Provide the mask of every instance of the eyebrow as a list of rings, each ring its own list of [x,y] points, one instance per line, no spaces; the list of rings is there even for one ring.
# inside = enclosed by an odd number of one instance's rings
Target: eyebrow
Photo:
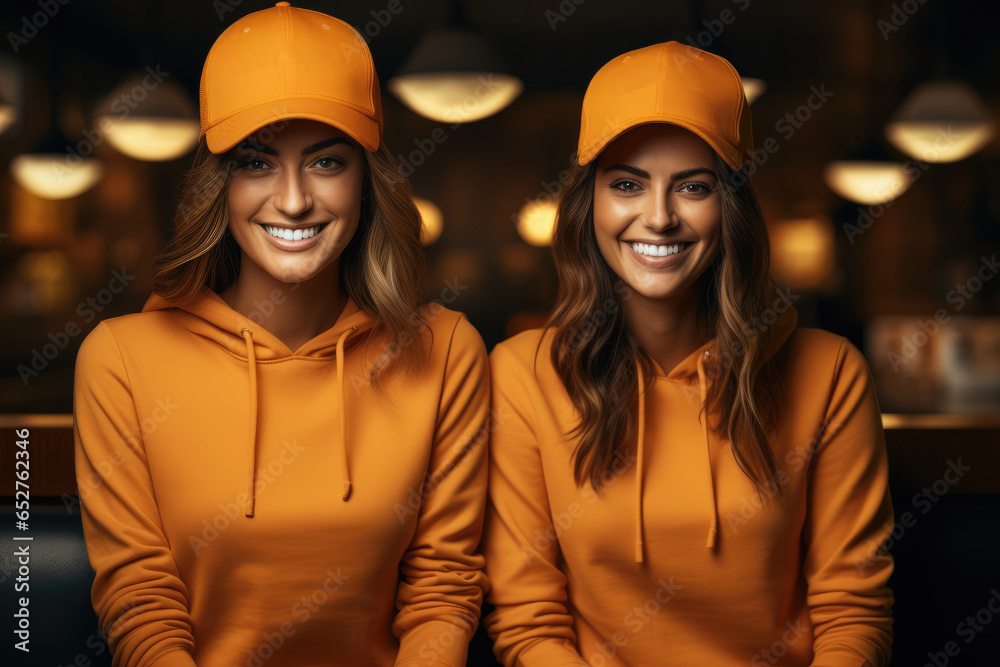
[[[671,175],[671,183],[694,175],[703,173],[716,177],[714,170],[704,167],[698,167],[677,172]],[[650,175],[647,171],[631,165],[623,164],[615,164],[608,167],[604,170],[605,174],[614,170],[622,170],[645,179],[650,179]]]
[[[249,139],[245,139],[237,145],[237,150],[244,151],[249,151],[251,150],[268,154],[278,157],[280,153],[273,148]],[[350,145],[349,140],[344,137],[337,137],[317,142],[303,149],[301,154],[304,156],[330,146],[338,144],[345,144]]]

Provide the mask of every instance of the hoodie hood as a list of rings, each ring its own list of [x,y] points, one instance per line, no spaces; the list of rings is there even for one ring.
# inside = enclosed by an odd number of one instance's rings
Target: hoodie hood
[[[654,380],[665,380],[692,385],[697,382],[701,399],[700,405],[704,407],[711,379],[705,367],[720,355],[717,339],[713,338],[690,354],[668,373],[664,373],[655,361],[651,360],[654,371]],[[637,490],[635,520],[635,562],[644,562],[642,521],[644,442],[645,438],[646,382],[641,364],[637,364],[638,403],[637,434]],[[706,448],[705,465],[703,472],[692,471],[707,476],[711,498],[711,509],[706,544],[706,548],[715,549],[719,521],[714,468],[712,458],[712,442],[716,437],[709,428],[707,414],[699,413]],[[798,320],[797,311],[785,300],[786,309],[777,314],[776,320],[771,324],[772,338],[766,351],[768,359],[772,358],[784,344],[795,329]]]
[[[340,446],[343,486],[342,500],[348,501],[351,488],[347,451],[348,447],[346,423],[346,394],[344,380],[344,357],[349,338],[352,345],[374,326],[376,320],[358,307],[350,296],[335,325],[313,338],[294,351],[266,329],[234,310],[213,291],[206,288],[196,297],[185,304],[169,301],[154,293],[143,307],[143,312],[168,309],[181,325],[193,333],[215,342],[237,357],[246,361],[248,373],[247,399],[249,407],[248,442],[248,487],[245,517],[250,518],[254,516],[257,456],[257,362],[296,357],[324,358],[335,357],[338,388],[338,403],[341,429]]]

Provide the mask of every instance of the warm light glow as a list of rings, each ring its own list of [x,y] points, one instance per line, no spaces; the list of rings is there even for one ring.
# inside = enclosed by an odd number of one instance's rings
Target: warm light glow
[[[523,84],[516,76],[484,72],[437,72],[402,75],[391,78],[386,86],[413,111],[434,121],[452,123],[463,123],[476,121],[495,114],[510,104],[522,92]]]
[[[801,288],[815,288],[820,286],[832,275],[834,268],[834,239],[833,228],[829,221],[817,218],[779,220],[769,226],[772,274],[778,283]]]
[[[443,231],[443,215],[441,209],[434,203],[426,199],[415,197],[412,199],[416,205],[421,217],[420,241],[422,246],[427,246],[433,244],[441,235]]]
[[[519,211],[516,224],[517,230],[524,241],[532,245],[541,247],[551,245],[554,233],[557,207],[556,202],[549,200],[541,200],[535,199],[527,202]]]
[[[197,145],[200,129],[199,121],[193,119],[142,117],[133,116],[122,119],[105,116],[99,120],[110,144],[120,152],[136,159],[151,161],[163,161],[172,160],[187,154]]]
[[[907,176],[904,165],[898,163],[885,161],[855,161],[844,160],[833,162],[826,166],[823,173],[827,185],[837,194],[845,199],[867,205],[883,204],[897,198],[909,188],[912,182]]]
[[[167,79],[153,83],[149,75],[144,71],[125,78],[95,109],[95,122],[113,147],[129,157],[149,161],[166,161],[181,157],[196,147],[200,130],[197,111],[187,92],[175,80]]]
[[[12,160],[10,168],[13,176],[20,185],[37,195],[49,199],[63,199],[77,196],[94,186],[101,179],[103,167],[100,161],[92,158],[82,158],[76,155],[64,154],[25,154],[17,156]]]
[[[0,103],[0,134],[3,134],[17,119],[17,111],[16,107],[10,104]]]
[[[940,80],[925,83],[915,89],[906,99],[885,130],[887,139],[899,150],[909,156],[926,162],[939,163],[953,162],[966,158],[986,146],[993,138],[995,131],[989,111],[975,90],[968,84],[960,81]]]
[[[767,85],[765,81],[758,78],[746,77],[741,79],[746,99],[748,104],[752,104],[757,99],[767,90]]]

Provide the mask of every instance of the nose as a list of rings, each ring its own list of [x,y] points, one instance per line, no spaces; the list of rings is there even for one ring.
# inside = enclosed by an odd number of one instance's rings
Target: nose
[[[311,209],[313,204],[313,199],[310,188],[309,179],[296,170],[289,169],[284,171],[279,180],[277,191],[273,198],[274,205],[277,210],[292,218],[298,217]]]
[[[671,201],[669,188],[664,192],[657,192],[649,201],[649,208],[645,217],[645,221],[644,226],[653,231],[661,232],[670,229],[679,225],[680,221],[677,212]]]

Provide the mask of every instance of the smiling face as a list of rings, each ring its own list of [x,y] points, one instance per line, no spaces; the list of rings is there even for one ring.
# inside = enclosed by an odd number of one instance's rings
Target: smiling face
[[[362,149],[341,131],[318,121],[294,118],[285,125],[250,135],[234,149],[232,155],[235,165],[231,171],[227,194],[230,230],[242,251],[241,272],[261,270],[282,283],[298,283],[307,281],[331,266],[335,274],[342,252],[356,231],[360,217],[364,169]],[[267,145],[260,143],[262,133],[267,140]]]
[[[635,127],[619,137],[603,151],[597,160],[594,197],[594,226],[598,246],[609,267],[641,297],[652,300],[670,299],[686,291],[711,265],[718,255],[721,231],[721,196],[718,188],[714,152],[701,138],[685,129],[665,123],[653,123]]]

